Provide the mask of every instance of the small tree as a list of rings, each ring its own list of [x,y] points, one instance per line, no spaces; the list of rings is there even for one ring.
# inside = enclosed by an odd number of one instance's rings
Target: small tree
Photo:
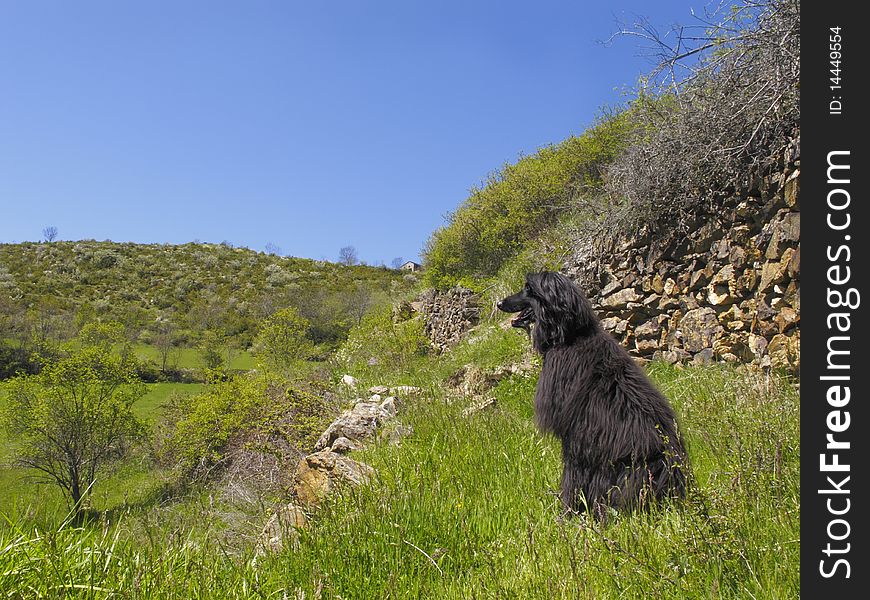
[[[392,258],[391,265],[394,270],[399,270],[400,268],[404,263],[404,261],[402,257],[397,257],[393,259]]]
[[[339,254],[339,263],[344,265],[351,266],[357,264],[358,260],[358,255],[356,250],[354,246],[345,246],[340,249]]]
[[[176,328],[173,322],[169,319],[164,317],[159,320],[156,331],[153,338],[153,344],[157,350],[160,357],[161,373],[165,374],[169,365],[170,359],[173,353],[177,348],[177,337]]]
[[[265,246],[265,253],[272,255],[276,255],[276,256],[281,254],[281,247],[272,242],[268,242]]]
[[[309,321],[300,315],[296,308],[290,307],[278,311],[263,321],[254,342],[254,346],[256,353],[272,366],[287,371],[300,362],[312,357],[315,352],[315,347],[306,336],[309,325]]]
[[[48,226],[43,228],[42,232],[44,239],[48,242],[53,242],[57,238],[58,234],[58,228],[55,226]]]
[[[6,428],[17,441],[18,464],[39,471],[38,479],[56,484],[63,489],[73,507],[80,512],[83,498],[90,490],[99,472],[110,462],[123,456],[132,441],[142,433],[142,425],[131,411],[132,404],[145,394],[145,386],[136,377],[131,359],[113,350],[113,342],[120,325],[108,330],[103,325],[94,324],[86,327],[77,347],[57,362],[45,364],[38,375],[21,375],[11,380],[8,386],[8,402],[4,417]]]

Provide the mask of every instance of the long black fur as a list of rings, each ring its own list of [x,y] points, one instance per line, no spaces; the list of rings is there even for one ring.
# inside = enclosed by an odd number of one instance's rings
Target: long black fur
[[[521,313],[514,320],[514,326],[528,328],[533,325],[532,346],[543,355],[543,365],[535,396],[535,414],[538,427],[557,436],[562,442],[563,474],[561,484],[561,498],[565,507],[573,511],[588,510],[603,520],[611,507],[620,511],[646,507],[651,500],[686,496],[687,457],[674,412],[666,398],[656,389],[645,373],[614,338],[602,329],[589,301],[572,281],[560,273],[545,272],[528,275],[523,290],[502,300],[497,306],[503,311]]]

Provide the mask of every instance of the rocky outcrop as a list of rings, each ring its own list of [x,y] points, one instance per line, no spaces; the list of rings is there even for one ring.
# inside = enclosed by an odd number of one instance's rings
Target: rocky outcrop
[[[745,188],[712,203],[699,201],[697,214],[683,216],[684,233],[677,227],[644,230],[631,237],[614,237],[603,248],[600,238],[591,236],[581,241],[566,270],[589,295],[605,329],[618,338],[634,355],[647,359],[661,359],[671,362],[705,362],[713,360],[748,362],[800,372],[800,171],[799,136],[790,145],[764,163],[767,168],[747,178]]]
[[[374,394],[368,402],[358,401],[352,409],[341,414],[336,420],[332,422],[316,443],[314,450],[318,451],[334,447],[336,441],[342,440],[342,448],[352,448],[355,443],[361,442],[372,435],[381,426],[395,417],[397,412],[396,404],[397,400],[393,395],[382,400],[379,394]]]
[[[471,290],[460,287],[455,287],[445,292],[438,292],[434,290],[427,290],[416,303],[423,315],[424,321],[424,331],[434,347],[439,351],[447,350],[456,344],[462,337],[466,333],[479,322],[480,316],[479,297]]]
[[[295,504],[291,503],[279,507],[274,511],[263,527],[260,534],[260,544],[258,549],[260,553],[279,551],[290,544],[294,547],[298,546],[299,531],[308,528],[308,519],[303,509]]]
[[[315,506],[339,484],[359,485],[367,482],[373,471],[371,467],[327,448],[323,450],[306,456],[300,460],[296,473],[296,483],[294,489],[297,499],[305,506]]]
[[[390,443],[397,444],[404,437],[411,433],[411,429],[395,421],[402,402],[396,394],[382,398],[381,393],[402,392],[409,395],[420,393],[419,388],[408,386],[389,388],[385,386],[374,386],[369,390],[372,394],[366,402],[358,398],[352,408],[343,412],[327,428],[315,444],[314,452],[302,458],[296,468],[293,491],[298,502],[307,507],[315,507],[339,485],[359,485],[365,483],[373,473],[372,467],[351,458],[348,454],[360,448],[377,434]]]

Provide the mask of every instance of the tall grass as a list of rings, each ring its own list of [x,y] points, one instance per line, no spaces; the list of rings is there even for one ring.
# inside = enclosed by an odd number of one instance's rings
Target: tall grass
[[[444,379],[464,363],[494,366],[521,359],[527,344],[521,333],[486,326],[469,341],[437,359],[413,356],[390,372],[379,365],[358,369],[364,384],[415,384],[429,391],[423,397],[406,401],[399,418],[414,431],[397,447],[383,440],[354,455],[378,470],[372,484],[332,495],[311,518],[311,526],[281,552],[259,556],[254,543],[230,545],[214,525],[200,524],[198,529],[170,528],[153,521],[145,527],[126,521],[40,531],[13,523],[0,528],[0,589],[6,597],[347,598],[793,598],[799,597],[799,405],[797,393],[786,379],[722,365],[681,369],[652,364],[650,374],[675,405],[685,431],[693,468],[694,484],[688,501],[656,507],[651,513],[618,517],[604,527],[581,516],[563,517],[556,493],[561,466],[557,441],[534,430],[531,401],[537,371],[509,376],[488,392],[497,402],[490,408],[465,416],[471,399],[445,392]]]

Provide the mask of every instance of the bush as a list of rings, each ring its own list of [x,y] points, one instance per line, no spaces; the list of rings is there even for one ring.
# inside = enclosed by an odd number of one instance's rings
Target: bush
[[[276,312],[262,322],[254,342],[254,352],[270,366],[284,372],[291,370],[294,366],[312,357],[315,352],[315,346],[305,337],[309,327],[309,321],[301,316],[295,308],[289,307]]]
[[[311,448],[330,420],[333,410],[326,400],[328,396],[310,388],[293,387],[281,378],[265,371],[234,376],[214,382],[201,395],[177,396],[172,399],[160,428],[157,445],[157,455],[162,462],[173,467],[183,477],[203,479],[227,466],[235,450],[255,450],[259,452],[276,452],[290,457]]]
[[[433,233],[424,250],[425,267],[424,284],[444,290],[457,283],[473,287],[473,280],[490,277],[496,274],[506,260],[519,254],[523,247],[562,215],[587,206],[579,199],[595,197],[601,190],[603,169],[623,149],[628,133],[629,122],[623,113],[615,113],[602,118],[581,136],[569,138],[558,144],[543,148],[535,154],[505,166],[490,177],[483,187],[473,190],[471,196],[450,216],[448,224]]]
[[[395,323],[392,317],[392,308],[384,305],[364,316],[359,324],[351,330],[347,340],[336,353],[335,361],[345,370],[376,365],[395,367],[407,364],[412,358],[425,355],[429,348],[429,343],[424,334],[422,319],[418,318]]]

